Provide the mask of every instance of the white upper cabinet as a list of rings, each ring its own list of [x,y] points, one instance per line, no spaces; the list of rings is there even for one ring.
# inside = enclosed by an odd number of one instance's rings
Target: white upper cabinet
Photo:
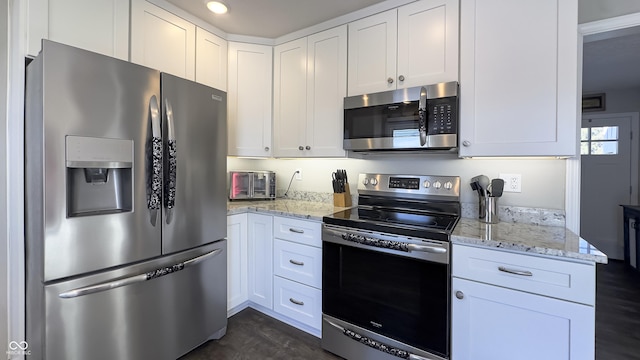
[[[195,81],[225,91],[227,90],[227,65],[228,61],[227,56],[227,41],[197,26],[196,31],[196,46]]]
[[[129,60],[129,0],[29,0],[28,11],[28,32],[27,55],[35,56],[41,51],[41,39],[47,39],[125,60]]]
[[[349,23],[349,39],[348,96],[458,80],[458,21],[459,9],[458,0],[423,0]]]
[[[347,31],[346,26],[339,26],[313,35],[276,46],[274,60],[274,157],[341,157],[345,155],[342,145],[343,119],[343,100],[346,95]]]
[[[461,4],[460,109],[460,156],[575,156],[577,149],[577,109],[578,105],[577,70],[577,0],[558,0],[519,2],[504,0],[468,0]]]
[[[195,81],[195,59],[196,29],[195,25],[165,10],[143,0],[132,0],[131,9],[131,61],[146,66],[184,78]]]
[[[237,156],[266,157],[271,156],[271,123],[272,101],[272,46],[267,46],[233,42],[229,42],[228,49],[228,155]]]

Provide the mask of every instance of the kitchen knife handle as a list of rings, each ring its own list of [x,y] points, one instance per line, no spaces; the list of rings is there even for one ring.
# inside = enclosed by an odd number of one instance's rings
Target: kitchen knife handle
[[[167,120],[167,139],[166,144],[165,183],[165,206],[168,211],[167,218],[167,223],[171,222],[170,210],[175,207],[176,188],[177,168],[177,153],[174,124],[174,116],[171,105],[168,99],[165,99],[165,112]]]
[[[147,149],[148,175],[147,192],[147,206],[151,213],[151,223],[155,226],[158,210],[160,209],[162,185],[162,141],[160,123],[160,110],[156,96],[154,94],[150,99],[149,108],[151,119],[151,127],[152,135],[151,140],[148,144]]]

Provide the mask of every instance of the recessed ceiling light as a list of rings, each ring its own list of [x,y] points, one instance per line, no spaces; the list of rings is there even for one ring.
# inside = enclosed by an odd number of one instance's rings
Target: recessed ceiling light
[[[207,6],[209,10],[216,14],[223,14],[227,13],[228,9],[226,5],[224,3],[217,1],[207,1]]]

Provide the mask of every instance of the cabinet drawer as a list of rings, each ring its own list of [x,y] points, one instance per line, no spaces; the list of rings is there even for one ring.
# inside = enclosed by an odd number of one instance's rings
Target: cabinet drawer
[[[274,237],[295,242],[302,244],[320,247],[322,246],[321,235],[321,223],[319,222],[307,221],[284,217],[274,217]]]
[[[274,310],[279,313],[288,317],[317,329],[321,329],[322,295],[321,290],[282,278],[278,276],[274,276]]]
[[[276,239],[274,243],[274,273],[279,276],[311,286],[320,289],[322,284],[322,249],[318,248],[282,240]]]
[[[590,305],[595,305],[595,266],[587,264],[576,263],[528,255],[516,254],[510,252],[466,246],[454,245],[452,253],[452,275],[459,278],[463,278],[495,285]]]

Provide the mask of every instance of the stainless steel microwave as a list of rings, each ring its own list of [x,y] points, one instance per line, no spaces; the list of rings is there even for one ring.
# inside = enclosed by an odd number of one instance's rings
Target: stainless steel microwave
[[[345,150],[356,151],[422,150],[435,150],[456,151],[458,146],[458,82],[447,82],[436,84],[348,97],[344,98],[344,132],[343,145]]]
[[[228,176],[229,200],[238,200],[242,199],[247,200],[274,200],[276,196],[276,174],[271,171],[229,171]]]

